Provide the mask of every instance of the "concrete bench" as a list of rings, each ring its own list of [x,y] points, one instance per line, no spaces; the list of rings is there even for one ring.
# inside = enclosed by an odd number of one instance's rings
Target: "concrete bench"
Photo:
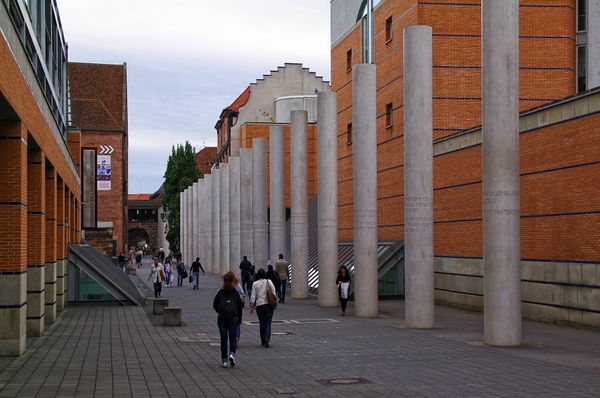
[[[168,298],[154,298],[153,303],[153,314],[163,314],[164,312],[164,308],[169,306],[168,305]]]
[[[165,307],[164,310],[163,316],[164,326],[180,326],[181,324],[181,308],[179,307]]]

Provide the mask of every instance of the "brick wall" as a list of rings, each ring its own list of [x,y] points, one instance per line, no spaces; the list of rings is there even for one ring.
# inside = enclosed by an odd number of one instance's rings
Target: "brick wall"
[[[204,175],[206,174],[210,174],[211,168],[215,161],[217,154],[217,147],[205,147],[196,153],[195,157],[198,170]]]
[[[481,119],[481,87],[480,4],[479,0],[422,2],[414,0],[385,0],[375,9],[375,61],[377,69],[378,207],[378,239],[383,240],[402,239],[403,207],[403,67],[402,36],[404,27],[417,24],[431,25],[433,30],[433,117],[434,139],[444,137],[479,124]],[[520,10],[520,108],[523,110],[573,94],[575,89],[575,2],[571,0],[551,0],[542,2],[534,0],[522,0]],[[352,122],[352,74],[346,66],[347,51],[352,50],[352,64],[362,62],[361,36],[362,30],[360,22],[332,47],[332,90],[338,92],[338,144],[340,241],[353,240],[352,146],[347,144],[346,126]],[[393,35],[391,41],[385,41],[385,20],[392,16]],[[385,110],[388,103],[393,103],[393,125],[387,128]],[[451,177],[452,173],[436,166],[433,173]],[[455,164],[454,169],[461,170],[461,164]]]

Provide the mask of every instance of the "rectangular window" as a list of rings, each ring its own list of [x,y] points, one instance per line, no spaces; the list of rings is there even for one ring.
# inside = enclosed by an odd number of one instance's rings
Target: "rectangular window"
[[[577,92],[581,92],[586,91],[587,87],[587,57],[586,50],[587,50],[586,46],[578,46],[577,49]]]
[[[587,4],[587,0],[578,0],[577,3],[577,32],[586,31],[587,27],[587,12],[586,8]]]
[[[347,72],[350,72],[352,69],[352,49],[351,49],[347,51],[346,58],[346,68]]]
[[[393,30],[392,25],[393,23],[392,16],[391,16],[386,19],[386,43],[391,41],[393,37]]]
[[[347,145],[351,145],[352,143],[352,123],[348,123],[347,125],[346,136],[347,141]]]
[[[393,103],[388,103],[386,106],[386,128],[388,128],[392,127],[393,123]]]

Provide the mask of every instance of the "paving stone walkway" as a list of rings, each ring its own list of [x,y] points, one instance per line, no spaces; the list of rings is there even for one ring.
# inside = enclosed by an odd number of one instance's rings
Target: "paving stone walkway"
[[[183,307],[184,326],[164,328],[161,316],[151,315],[151,307],[91,306],[70,306],[42,338],[30,341],[30,348],[25,356],[0,363],[0,397],[271,397],[526,397],[600,397],[600,332],[531,322],[525,322],[525,345],[520,348],[502,349],[481,345],[481,314],[439,307],[437,317],[440,327],[429,331],[408,330],[402,327],[401,301],[382,301],[382,316],[376,319],[354,318],[350,303],[349,316],[341,317],[337,308],[327,309],[318,307],[315,300],[288,300],[275,311],[274,335],[269,349],[261,347],[254,318],[245,311],[237,367],[221,369],[216,316],[212,309],[212,299],[221,282],[216,276],[201,277],[201,288],[193,291],[187,282],[182,288],[170,287],[162,290],[171,305]],[[324,379],[360,378],[361,384],[344,384],[349,381],[339,380],[340,384],[325,384]],[[145,281],[149,265],[145,265],[139,277]]]

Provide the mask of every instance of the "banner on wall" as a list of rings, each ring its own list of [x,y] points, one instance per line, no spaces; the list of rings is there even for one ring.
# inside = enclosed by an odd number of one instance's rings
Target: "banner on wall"
[[[97,191],[107,191],[111,190],[111,155],[97,155]]]

